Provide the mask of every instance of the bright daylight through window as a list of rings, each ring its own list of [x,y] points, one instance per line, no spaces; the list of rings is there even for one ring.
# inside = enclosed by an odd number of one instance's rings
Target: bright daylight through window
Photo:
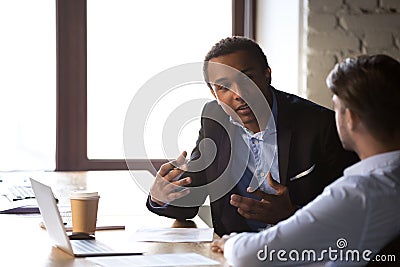
[[[88,155],[89,159],[120,159],[124,158],[123,143],[123,131],[125,115],[131,100],[144,83],[157,74],[174,66],[194,62],[201,62],[212,45],[221,39],[232,34],[232,0],[205,0],[201,1],[161,0],[134,1],[126,0],[88,0],[87,9],[87,40],[88,68],[87,75],[88,83]],[[150,114],[136,114],[140,116],[146,115],[148,120],[145,143],[147,155],[137,155],[137,158],[166,158],[162,148],[162,131],[168,116],[181,105],[194,99],[213,99],[205,83],[182,86],[161,97]],[[178,140],[170,140],[178,143],[180,151],[185,150],[189,152],[194,147],[200,125],[198,118],[186,122],[180,127]],[[197,113],[200,117],[200,108]],[[215,15],[215,19],[209,18]]]
[[[20,0],[18,1],[0,1],[0,34],[1,38],[0,47],[0,122],[1,126],[0,137],[0,171],[27,170],[55,170],[56,126],[56,48],[55,1],[39,0],[34,1],[28,0]]]

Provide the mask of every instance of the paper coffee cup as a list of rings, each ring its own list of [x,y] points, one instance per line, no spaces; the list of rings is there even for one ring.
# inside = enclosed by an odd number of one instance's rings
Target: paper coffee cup
[[[70,193],[70,199],[72,215],[72,229],[73,233],[77,233],[94,234],[96,229],[97,214],[99,198],[98,192],[80,191],[74,191]]]

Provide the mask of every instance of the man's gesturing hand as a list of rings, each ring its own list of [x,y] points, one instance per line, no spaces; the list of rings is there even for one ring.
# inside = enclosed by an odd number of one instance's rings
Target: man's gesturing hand
[[[258,189],[251,193],[262,199],[260,201],[255,199],[249,198],[234,194],[231,197],[230,204],[238,208],[237,210],[239,214],[246,218],[271,224],[275,224],[291,216],[296,210],[296,209],[291,202],[288,189],[286,186],[280,184],[273,179],[270,173],[268,173],[268,184],[277,192],[274,194],[268,194]],[[250,193],[250,187],[246,190]]]
[[[163,164],[157,173],[156,178],[150,190],[151,201],[152,201],[162,206],[176,199],[182,198],[184,196],[190,193],[190,189],[182,187],[191,183],[191,178],[189,177],[179,180],[177,180],[182,173],[184,172],[186,167],[185,160],[187,154],[185,150],[176,160]]]

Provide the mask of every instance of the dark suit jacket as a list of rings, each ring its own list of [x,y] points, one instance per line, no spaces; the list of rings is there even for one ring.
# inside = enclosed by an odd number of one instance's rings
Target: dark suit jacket
[[[276,96],[278,112],[276,125],[277,131],[278,156],[280,183],[288,187],[292,203],[298,206],[304,206],[322,192],[323,188],[342,175],[344,169],[357,161],[358,157],[353,153],[344,151],[338,136],[335,125],[334,112],[297,96],[276,90],[271,87]],[[238,128],[229,122],[229,118],[215,100],[206,104],[203,110],[199,135],[196,147],[191,154],[196,158],[201,158],[201,154],[206,153],[211,149],[199,141],[209,138],[215,143],[217,150],[215,158],[205,170],[198,172],[186,173],[183,177],[188,176],[192,178],[192,186],[199,186],[218,181],[207,188],[206,192],[189,194],[190,200],[196,200],[198,206],[190,207],[180,207],[174,206],[175,202],[171,203],[165,208],[153,208],[148,198],[147,205],[148,209],[157,214],[178,219],[187,219],[192,218],[198,213],[198,208],[204,201],[207,194],[210,196],[213,225],[216,233],[221,236],[228,233],[235,232],[251,231],[245,220],[229,202],[231,194],[238,193],[235,183],[241,178],[241,173],[236,177],[223,175],[224,171],[233,167],[229,165],[230,157],[238,153],[248,153],[248,151],[232,151],[230,139],[228,133]],[[290,181],[291,178],[315,165],[312,172],[298,179]],[[221,191],[229,192],[220,196]],[[176,206],[183,202],[177,201]],[[231,188],[225,185],[232,184]]]

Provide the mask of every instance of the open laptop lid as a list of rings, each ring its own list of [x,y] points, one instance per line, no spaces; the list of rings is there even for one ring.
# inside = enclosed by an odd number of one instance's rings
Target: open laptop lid
[[[37,202],[47,230],[51,239],[52,239],[53,245],[63,250],[69,254],[74,255],[69,238],[68,237],[61,217],[58,208],[57,204],[52,191],[50,187],[43,184],[31,178],[30,178],[33,190],[35,194]]]
[[[144,253],[135,251],[136,249],[121,244],[117,247],[110,247],[95,240],[70,240],[67,234],[61,217],[59,212],[58,207],[51,188],[31,178],[31,184],[37,200],[38,205],[47,229],[54,246],[59,248],[71,255],[78,257],[101,256],[133,255],[141,255]],[[79,248],[84,248],[84,250],[75,250]]]

